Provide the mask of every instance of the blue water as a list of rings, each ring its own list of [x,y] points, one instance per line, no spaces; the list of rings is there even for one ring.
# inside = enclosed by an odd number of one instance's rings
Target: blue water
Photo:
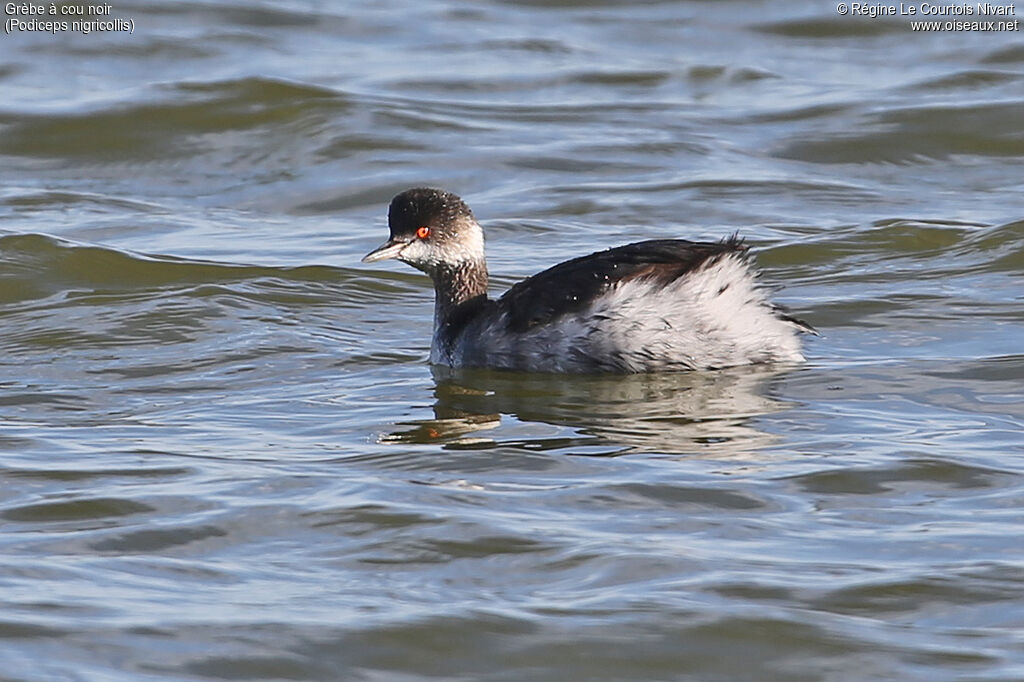
[[[6,33],[0,43],[0,680],[56,680],[1024,680],[1024,525],[1024,354],[1022,163],[1024,155],[1024,46],[1018,32],[914,32],[901,17],[844,18],[832,4],[729,2],[394,2],[370,5],[303,2],[112,3],[111,17],[134,19],[135,33]],[[808,342],[805,366],[630,377],[570,377],[431,369],[427,363],[433,292],[425,276],[398,263],[358,264],[386,236],[386,202],[407,186],[438,185],[463,195],[485,227],[494,293],[560,260],[637,239],[746,237],[778,299],[824,334]]]

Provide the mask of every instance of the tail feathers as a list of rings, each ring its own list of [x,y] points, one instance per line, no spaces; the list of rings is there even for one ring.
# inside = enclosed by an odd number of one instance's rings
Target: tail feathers
[[[799,331],[816,336],[820,337],[821,335],[813,326],[805,321],[793,316],[789,314],[787,310],[781,306],[775,305],[772,309],[778,318],[795,326]]]

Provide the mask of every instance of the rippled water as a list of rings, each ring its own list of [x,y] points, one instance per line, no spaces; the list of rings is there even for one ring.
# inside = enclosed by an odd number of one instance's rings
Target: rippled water
[[[833,3],[567,1],[563,2],[224,2],[114,3],[111,16],[134,19],[135,33],[6,34],[0,42],[0,670],[3,680],[593,680],[1024,680],[1024,353],[1024,208],[1024,45],[1018,32],[911,32],[906,19],[839,17]],[[401,264],[359,265],[357,260],[385,237],[385,204],[396,191],[425,183],[462,193],[485,225],[495,292],[546,266],[584,252],[643,238],[746,236],[780,299],[825,334],[809,342],[806,366],[653,376],[569,377],[431,370],[427,363],[432,291],[424,277]]]

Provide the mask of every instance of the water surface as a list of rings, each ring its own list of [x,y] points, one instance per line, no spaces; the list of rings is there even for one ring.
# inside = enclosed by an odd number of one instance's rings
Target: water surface
[[[1003,680],[1024,679],[1024,527],[1023,211],[1024,47],[1017,32],[912,32],[904,19],[839,17],[833,4],[730,2],[337,3],[212,1],[114,4],[111,15],[135,19],[135,33],[6,34],[0,42],[0,653],[4,680]],[[395,192],[427,183],[463,194],[486,227],[494,293],[546,266],[589,251],[643,238],[745,236],[780,300],[820,329],[804,365],[637,377],[557,377],[481,371],[438,371],[427,366],[432,290],[424,276],[398,263],[358,264],[385,236],[384,209]]]

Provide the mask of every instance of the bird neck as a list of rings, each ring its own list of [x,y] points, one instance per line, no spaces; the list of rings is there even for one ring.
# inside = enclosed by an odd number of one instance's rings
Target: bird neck
[[[435,291],[435,327],[443,325],[460,305],[482,297],[486,299],[488,280],[487,268],[483,259],[471,259],[452,264],[443,264],[432,273]]]

